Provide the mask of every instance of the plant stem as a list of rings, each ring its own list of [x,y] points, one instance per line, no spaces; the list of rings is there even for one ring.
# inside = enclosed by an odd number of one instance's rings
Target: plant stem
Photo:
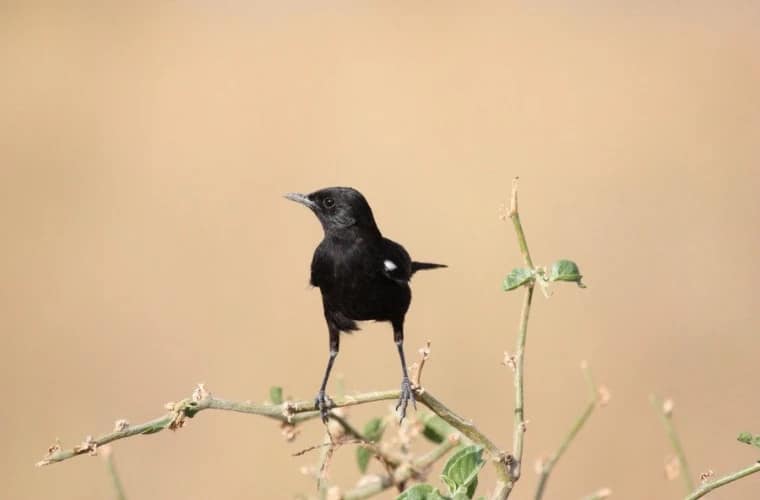
[[[516,350],[514,355],[515,363],[515,373],[514,380],[515,392],[514,415],[513,446],[515,462],[512,472],[514,482],[520,478],[524,443],[524,436],[526,429],[524,405],[524,354],[527,337],[527,328],[531,304],[534,290],[534,286],[529,286],[526,291],[522,307],[520,321]]]
[[[519,177],[515,177],[512,182],[512,187],[510,203],[509,216],[512,220],[516,233],[522,257],[527,268],[534,269],[534,266],[531,258],[526,239],[519,216],[517,190]]]
[[[685,500],[696,500],[706,495],[710,492],[716,489],[732,482],[760,471],[760,462],[757,462],[743,469],[725,476],[716,480],[704,484],[692,493],[687,496]]]
[[[117,500],[126,500],[126,495],[121,481],[116,468],[111,450],[107,450],[103,455],[105,459],[108,472],[111,478],[113,485],[115,496]]]
[[[680,467],[680,472],[684,481],[684,485],[687,494],[695,489],[694,483],[686,457],[684,450],[677,433],[672,418],[672,411],[666,411],[663,405],[663,401],[655,395],[651,395],[650,400],[656,411],[659,413],[672,447],[677,457]]]
[[[493,498],[497,500],[501,498],[507,499],[515,482],[520,479],[523,456],[524,436],[526,430],[524,402],[524,356],[527,337],[528,320],[534,291],[535,281],[532,281],[527,285],[521,311],[516,348],[514,356],[515,372],[514,380],[515,392],[513,441],[513,462],[510,472],[510,480],[504,484],[497,485]],[[517,194],[518,178],[513,178],[509,215],[512,220],[519,246],[525,265],[530,269],[534,269],[518,210],[518,199]]]
[[[541,500],[550,474],[556,464],[563,455],[580,430],[585,424],[597,406],[598,402],[598,393],[587,366],[584,362],[582,368],[590,390],[590,400],[565,437],[557,450],[542,466],[535,495],[535,500]]]

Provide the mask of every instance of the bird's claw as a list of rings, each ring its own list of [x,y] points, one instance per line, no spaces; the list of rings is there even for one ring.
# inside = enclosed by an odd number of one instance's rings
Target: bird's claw
[[[326,395],[324,391],[320,391],[316,397],[314,401],[315,407],[320,413],[321,419],[326,425],[328,421],[329,410],[333,407],[333,401]]]
[[[408,378],[406,376],[402,381],[402,382],[399,400],[396,406],[396,410],[399,414],[400,422],[406,417],[406,409],[410,400],[415,410],[417,409],[414,391]]]

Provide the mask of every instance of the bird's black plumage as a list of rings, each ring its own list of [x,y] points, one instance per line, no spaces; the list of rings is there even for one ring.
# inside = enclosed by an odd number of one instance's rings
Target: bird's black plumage
[[[339,333],[358,330],[357,321],[370,320],[391,322],[402,366],[402,381],[401,394],[397,407],[403,420],[409,400],[415,403],[414,396],[408,377],[403,348],[403,324],[411,299],[410,280],[415,271],[443,267],[445,265],[412,261],[408,253],[400,244],[383,237],[376,224],[370,207],[363,195],[353,188],[343,187],[332,187],[319,190],[307,195],[291,193],[285,197],[311,208],[324,228],[324,238],[315,251],[311,265],[311,284],[320,288],[329,335],[330,355],[321,387],[315,401],[323,419],[327,419],[330,403],[325,391],[332,366],[339,350]]]

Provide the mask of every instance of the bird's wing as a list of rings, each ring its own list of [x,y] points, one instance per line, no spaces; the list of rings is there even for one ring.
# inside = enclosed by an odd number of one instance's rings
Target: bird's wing
[[[412,274],[411,260],[409,255],[402,246],[384,237],[382,247],[381,258],[382,274],[392,280],[400,284],[407,284]]]

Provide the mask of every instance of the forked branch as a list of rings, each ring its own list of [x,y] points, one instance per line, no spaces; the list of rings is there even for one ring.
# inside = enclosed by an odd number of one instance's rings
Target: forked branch
[[[285,424],[295,424],[318,417],[319,413],[315,408],[313,400],[292,401],[279,404],[256,404],[248,401],[240,402],[214,397],[200,385],[191,398],[167,404],[168,411],[165,415],[138,425],[130,425],[122,420],[117,422],[113,431],[94,438],[89,436],[79,445],[69,449],[63,449],[57,444],[50,448],[48,453],[36,466],[42,466],[66,460],[83,454],[95,454],[100,447],[111,442],[143,434],[152,434],[166,429],[177,430],[186,424],[188,418],[192,418],[200,412],[206,410],[222,410],[259,415],[279,421]],[[469,421],[461,417],[424,389],[418,389],[417,400],[473,442],[482,446],[494,460],[498,472],[502,477],[505,473],[505,455],[496,444]],[[373,402],[398,399],[399,390],[370,392],[338,398],[334,401],[334,408],[353,406]]]

